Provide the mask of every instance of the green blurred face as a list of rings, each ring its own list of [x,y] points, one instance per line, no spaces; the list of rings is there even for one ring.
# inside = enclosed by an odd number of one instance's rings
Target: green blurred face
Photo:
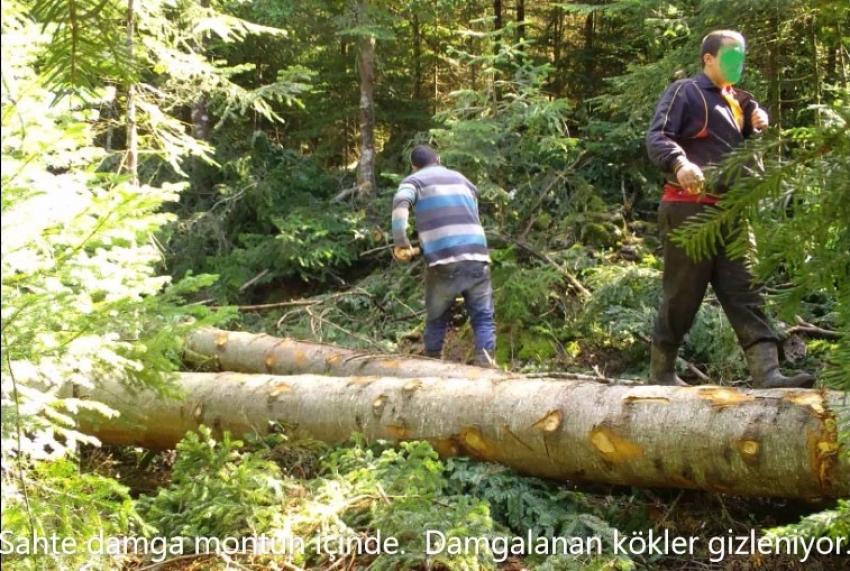
[[[743,70],[745,57],[745,51],[744,47],[735,42],[729,44],[725,44],[719,49],[717,58],[718,60],[718,69],[723,80],[731,84],[734,84],[740,81]]]

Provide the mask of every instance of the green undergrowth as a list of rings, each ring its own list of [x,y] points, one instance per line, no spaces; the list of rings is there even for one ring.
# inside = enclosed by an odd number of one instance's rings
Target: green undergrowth
[[[492,275],[497,331],[496,359],[503,367],[522,372],[571,371],[586,372],[598,366],[607,376],[641,379],[646,377],[649,358],[649,342],[660,296],[660,262],[650,254],[639,262],[596,260],[582,247],[551,252],[552,265],[524,257],[514,249],[494,250]],[[308,302],[243,315],[237,328],[388,353],[417,354],[421,352],[424,324],[424,266],[420,259],[409,265],[387,260],[385,265],[353,283],[331,293],[298,298]],[[734,333],[718,302],[710,292],[683,346],[680,356],[703,371],[717,384],[738,384],[747,377],[743,356]],[[446,356],[449,360],[470,362],[475,342],[461,298],[452,309],[453,317],[446,346],[452,348]],[[563,274],[568,271],[590,291],[586,297],[577,293]],[[682,362],[679,374],[690,375]]]
[[[267,554],[246,557],[255,565],[319,569],[329,567],[341,556],[375,571],[418,568],[479,570],[495,569],[513,555],[540,569],[634,569],[630,557],[612,554],[614,527],[606,521],[604,509],[585,495],[535,478],[523,477],[504,467],[462,459],[440,460],[434,449],[426,442],[404,442],[395,447],[385,442],[367,442],[357,434],[341,446],[329,447],[295,441],[280,433],[245,444],[226,436],[217,441],[206,427],[189,434],[178,447],[170,484],[137,501],[150,536],[184,537],[185,554],[198,546],[198,538],[233,538],[241,544],[254,538],[278,538],[278,548]],[[600,538],[601,552],[559,556],[509,553],[509,537],[530,535],[535,538]],[[315,472],[303,474],[280,462],[306,455],[313,456]],[[458,547],[467,538],[481,538],[480,548]]]
[[[142,461],[134,449],[89,450],[80,464],[69,458],[41,463],[24,502],[4,495],[3,566],[15,570],[66,570],[77,569],[137,571],[161,567],[168,570],[233,569],[308,569],[326,571],[339,568],[381,570],[516,570],[543,571],[684,569],[684,559],[660,553],[632,551],[621,538],[643,537],[651,533],[703,538],[700,549],[687,559],[708,562],[713,554],[705,550],[707,539],[757,530],[769,537],[842,538],[850,527],[850,504],[841,500],[812,515],[812,506],[779,500],[732,498],[701,492],[638,489],[595,484],[583,487],[521,475],[504,466],[465,458],[440,459],[428,442],[367,442],[360,434],[335,447],[315,442],[286,427],[276,426],[269,436],[237,439],[228,434],[216,435],[207,427],[188,433],[173,452],[156,454],[154,461]],[[17,552],[31,534],[73,542],[74,549],[32,555]],[[800,569],[783,560],[766,558],[759,569]],[[161,486],[134,489],[122,482],[159,480]],[[729,555],[705,569],[727,569],[734,559]],[[810,564],[829,565],[830,557],[809,559]]]

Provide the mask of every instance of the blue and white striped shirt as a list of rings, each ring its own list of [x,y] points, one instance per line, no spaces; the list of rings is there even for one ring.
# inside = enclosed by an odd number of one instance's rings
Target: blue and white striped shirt
[[[469,260],[490,262],[485,233],[479,219],[477,203],[478,189],[460,173],[437,165],[422,168],[402,181],[394,197],[392,205],[392,230],[395,247],[411,246],[407,236],[409,208],[414,207],[416,227],[423,255],[429,266]]]

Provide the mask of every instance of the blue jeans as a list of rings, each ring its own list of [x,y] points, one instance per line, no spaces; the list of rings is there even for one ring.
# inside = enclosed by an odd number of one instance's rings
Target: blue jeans
[[[465,307],[469,317],[474,336],[476,349],[494,350],[495,346],[495,330],[493,297],[489,266],[486,262],[472,261],[463,261],[454,263],[432,266],[427,269],[425,283],[426,324],[424,334],[424,347],[426,352],[441,352],[451,316],[451,309],[454,301],[459,295],[463,296]]]

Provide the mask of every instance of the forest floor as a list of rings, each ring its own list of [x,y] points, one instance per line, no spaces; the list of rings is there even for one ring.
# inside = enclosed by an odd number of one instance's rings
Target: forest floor
[[[765,529],[799,522],[802,517],[834,506],[834,502],[812,502],[771,498],[742,497],[692,490],[638,488],[590,483],[560,484],[562,487],[581,494],[602,511],[607,512],[626,536],[629,526],[640,531],[628,531],[629,537],[643,534],[645,528],[668,534],[669,538],[694,538],[694,555],[651,555],[631,554],[639,569],[655,571],[850,571],[850,559],[845,541],[844,555],[806,553],[762,555],[753,541]],[[155,494],[159,487],[168,485],[176,452],[144,452],[123,447],[90,448],[83,455],[86,461],[83,469],[114,477],[120,473],[120,480],[134,496]],[[303,568],[289,565],[275,566],[246,554],[221,555],[207,554],[175,557],[155,565],[140,559],[128,561],[125,571],[188,571],[276,569],[298,571]],[[369,556],[353,556],[342,566],[343,559],[318,567],[303,567],[313,571],[367,570],[372,561]],[[510,557],[496,566],[499,571],[534,571],[536,566],[519,557]],[[299,469],[308,478],[314,476],[319,465]],[[423,567],[411,571],[453,571],[439,566]],[[590,569],[609,570],[595,566]]]
[[[597,508],[596,513],[604,512],[609,523],[631,537],[649,530],[662,533],[666,530],[671,538],[694,538],[696,549],[689,555],[630,554],[640,571],[850,571],[849,545],[845,543],[844,555],[805,553],[763,555],[753,542],[763,531],[774,527],[799,523],[801,518],[835,506],[834,500],[825,503],[731,496],[694,490],[650,489],[584,483],[560,484],[561,488],[580,494]],[[155,494],[157,489],[170,483],[174,452],[155,453],[117,448],[92,450],[87,457],[89,470],[111,476],[120,473],[122,482],[137,496]],[[299,567],[284,563],[275,567],[246,555],[199,555],[178,557],[153,566],[149,561],[138,561],[127,566],[126,571],[200,571],[227,569],[274,569],[300,571]],[[602,346],[573,356],[558,355],[548,364],[557,370],[601,374],[613,378],[621,375],[639,380],[627,358],[615,348]],[[446,361],[471,364],[474,351],[470,332],[461,308],[448,333],[443,356]],[[368,556],[357,556],[307,568],[322,571],[369,570],[372,561]],[[399,334],[394,350],[405,355],[422,355],[421,327],[413,327],[409,332]],[[536,571],[538,565],[514,556],[496,566],[501,571]],[[288,333],[266,326],[276,320],[268,316],[246,324],[248,329],[262,330],[279,335]],[[295,469],[297,477],[307,480],[315,475],[318,466],[312,466],[300,473]],[[299,298],[307,292],[287,291],[286,299]],[[700,384],[700,380],[686,372],[681,376],[693,384]],[[411,571],[445,571],[438,566],[423,567]],[[590,570],[613,571],[619,568],[593,566]],[[283,466],[284,473],[293,474],[293,466]],[[506,368],[522,364],[518,362],[499,364]],[[579,565],[562,568],[566,571],[585,568]]]

